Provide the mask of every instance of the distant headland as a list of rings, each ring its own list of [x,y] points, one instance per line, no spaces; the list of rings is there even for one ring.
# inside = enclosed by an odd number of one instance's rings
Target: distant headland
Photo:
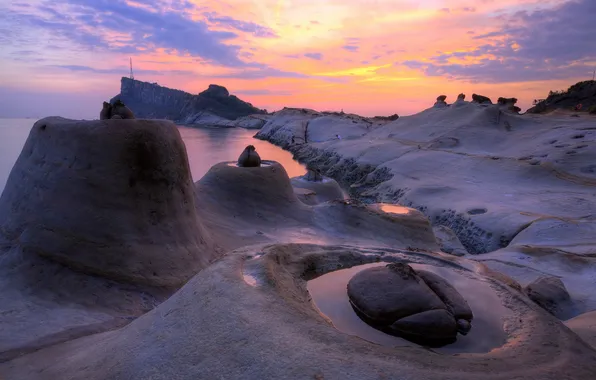
[[[233,95],[224,87],[214,84],[209,85],[208,89],[196,95],[191,94],[180,90],[167,88],[154,83],[140,81],[122,76],[120,93],[110,100],[110,104],[120,100],[132,109],[139,118],[165,119],[189,123],[193,123],[195,119],[208,113],[212,116],[233,120],[253,114],[264,114],[267,112],[257,108]]]

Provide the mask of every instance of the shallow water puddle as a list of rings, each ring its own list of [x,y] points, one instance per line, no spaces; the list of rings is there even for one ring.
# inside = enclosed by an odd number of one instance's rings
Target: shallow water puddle
[[[260,167],[269,167],[273,165],[273,161],[263,160],[261,163]],[[240,167],[237,162],[229,161],[231,162],[227,162],[227,166],[234,167]]]
[[[380,203],[379,206],[380,210],[384,212],[389,213],[405,215],[412,213],[412,212],[416,210],[407,207],[393,204]]]
[[[499,298],[489,285],[482,281],[469,278],[449,268],[420,264],[409,264],[416,270],[422,269],[435,273],[451,283],[466,299],[474,314],[471,331],[465,336],[458,334],[457,341],[452,344],[431,350],[440,353],[450,354],[461,353],[485,353],[503,345],[506,341],[507,336],[503,330],[503,317],[507,315],[508,311],[501,303]],[[376,266],[386,265],[388,263],[373,263],[336,271],[326,274],[308,282],[307,287],[314,303],[321,313],[329,319],[337,329],[347,334],[357,336],[370,342],[386,346],[400,347],[417,345],[404,339],[386,334],[368,325],[357,316],[350,305],[347,293],[347,284],[352,277],[361,270]]]

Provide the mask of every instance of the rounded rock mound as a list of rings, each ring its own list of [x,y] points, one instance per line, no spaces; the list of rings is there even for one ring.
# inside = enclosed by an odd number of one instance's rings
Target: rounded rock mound
[[[425,271],[416,271],[405,263],[393,263],[385,266],[366,269],[356,274],[349,282],[347,288],[349,300],[356,313],[367,323],[380,330],[390,334],[399,336],[417,343],[433,346],[441,346],[455,341],[458,330],[463,334],[467,334],[471,327],[470,323],[473,318],[473,313],[465,300],[452,285],[436,274]]]
[[[10,175],[0,201],[0,237],[10,245],[26,253],[37,254],[82,272],[126,282],[172,287],[178,287],[217,257],[217,250],[196,214],[194,203],[194,190],[185,147],[176,126],[168,121],[146,120],[106,120],[84,121],[52,117],[36,122]]]

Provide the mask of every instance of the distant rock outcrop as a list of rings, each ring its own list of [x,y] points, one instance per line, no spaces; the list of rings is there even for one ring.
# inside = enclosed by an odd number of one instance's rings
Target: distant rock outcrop
[[[206,90],[197,95],[193,95],[185,92],[160,86],[155,83],[144,82],[123,77],[121,81],[121,92],[109,101],[113,104],[119,99],[133,110],[137,118],[162,119],[180,121],[191,118],[195,115],[206,112],[224,119],[232,120],[253,114],[265,114],[266,112],[257,108],[233,95],[230,95],[225,87],[213,84]]]
[[[482,104],[492,104],[492,103],[491,99],[485,96],[475,94],[472,95],[473,102],[476,102]]]
[[[534,101],[535,105],[526,111],[529,113],[546,113],[558,109],[564,109],[573,110],[577,107],[579,111],[586,111],[590,112],[591,107],[596,107],[596,81],[591,80],[587,81],[579,82],[572,86],[566,91],[551,91],[546,99]]]
[[[439,96],[438,96],[434,105],[435,108],[441,108],[446,107],[448,106],[445,100],[446,100],[447,96],[445,95],[441,95]]]

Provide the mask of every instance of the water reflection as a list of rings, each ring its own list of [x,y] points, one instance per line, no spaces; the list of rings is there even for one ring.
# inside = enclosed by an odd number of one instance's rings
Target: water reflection
[[[194,181],[198,180],[215,164],[225,161],[232,161],[236,162],[239,156],[247,145],[254,145],[262,159],[276,161],[283,165],[290,177],[300,176],[306,173],[305,167],[293,159],[290,153],[268,142],[252,138],[257,130],[248,130],[240,128],[198,128],[183,126],[178,127],[187,149],[191,171]],[[0,119],[0,192],[4,189],[5,183],[12,168],[21,151],[27,137],[36,119]]]
[[[409,264],[416,270],[426,270],[434,273],[444,278],[462,294],[472,309],[474,314],[471,331],[465,336],[458,334],[456,343],[432,350],[441,353],[450,354],[466,352],[475,353],[489,352],[493,349],[502,346],[506,341],[507,336],[503,330],[503,319],[508,312],[496,294],[489,285],[481,281],[471,279],[448,268],[419,264]],[[404,339],[386,334],[368,325],[358,317],[351,307],[347,294],[347,284],[352,277],[361,270],[372,267],[385,265],[388,263],[373,263],[336,271],[324,275],[312,280],[307,283],[307,288],[316,306],[324,316],[330,319],[335,327],[342,332],[362,338],[373,343],[391,347],[412,346],[417,345]]]
[[[247,145],[254,145],[262,160],[276,161],[282,164],[290,177],[300,176],[306,173],[305,167],[292,158],[292,154],[268,142],[252,138],[258,131],[239,128],[199,128],[178,126],[187,149],[192,176],[194,181],[198,181],[212,166],[220,162],[227,161],[237,162],[239,156]]]
[[[379,208],[384,212],[388,213],[399,214],[405,215],[411,213],[416,210],[410,208],[398,205],[381,203],[380,205],[379,203]]]

